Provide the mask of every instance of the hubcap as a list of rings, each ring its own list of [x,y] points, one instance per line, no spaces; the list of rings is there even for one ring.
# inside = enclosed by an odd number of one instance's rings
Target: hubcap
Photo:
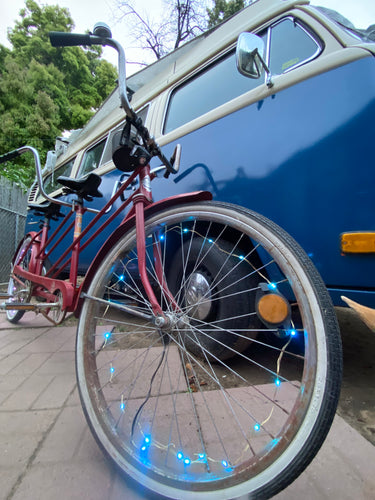
[[[207,317],[211,309],[211,296],[210,285],[206,277],[202,273],[196,272],[190,276],[186,289],[186,296],[185,294],[186,305],[191,308],[190,315],[197,319],[203,320]]]

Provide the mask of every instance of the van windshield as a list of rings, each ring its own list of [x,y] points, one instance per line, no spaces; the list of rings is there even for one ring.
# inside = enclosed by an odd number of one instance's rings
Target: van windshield
[[[365,42],[375,42],[375,24],[370,25],[367,29],[360,29],[355,27],[351,22],[338,12],[328,8],[318,6],[320,7],[314,7],[328,17],[329,19],[333,21],[355,38]]]

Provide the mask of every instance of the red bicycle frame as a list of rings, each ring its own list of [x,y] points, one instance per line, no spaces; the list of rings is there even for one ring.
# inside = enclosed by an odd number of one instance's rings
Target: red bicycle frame
[[[19,276],[33,284],[32,295],[44,298],[48,302],[40,306],[46,308],[56,303],[58,297],[62,298],[61,310],[68,312],[74,312],[78,306],[82,290],[89,286],[84,282],[78,287],[78,273],[79,255],[117,216],[131,204],[132,206],[122,221],[121,226],[134,219],[136,230],[138,265],[139,273],[143,287],[151,304],[154,315],[165,317],[149,281],[146,270],[145,212],[147,208],[154,205],[152,199],[151,182],[157,175],[150,172],[150,165],[145,165],[137,168],[121,186],[113,196],[96,215],[88,225],[82,230],[82,218],[87,209],[80,203],[72,203],[72,209],[64,218],[51,235],[49,235],[49,220],[45,218],[42,229],[37,233],[29,233],[30,238],[31,255],[28,271],[16,262],[13,269],[14,280]],[[84,241],[83,240],[94,227],[113,206],[138,175],[140,187],[133,193]],[[70,232],[74,229],[73,241],[50,269],[44,270],[44,262]],[[154,242],[154,253],[155,267],[159,280],[163,285],[163,291],[170,301],[173,308],[177,306],[163,279],[163,272],[160,257],[160,250],[159,243]],[[180,204],[192,199],[211,200],[211,193],[204,192],[190,193],[169,198],[161,203],[164,207],[167,201],[169,205]],[[58,279],[58,275],[69,266],[69,280]],[[76,213],[74,220],[70,221],[72,213]]]

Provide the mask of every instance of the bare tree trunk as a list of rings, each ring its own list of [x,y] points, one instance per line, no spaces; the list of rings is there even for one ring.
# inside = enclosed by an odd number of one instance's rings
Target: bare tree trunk
[[[126,18],[127,22],[131,29],[131,33],[132,43],[137,45],[133,48],[143,49],[151,52],[156,59],[159,59],[171,51],[179,47],[182,43],[187,41],[202,33],[205,29],[207,24],[205,3],[206,5],[206,0],[165,0],[165,6],[158,19],[151,19],[146,12],[136,8],[132,0],[118,0],[117,4],[121,13],[120,20]],[[140,60],[138,64],[144,64]]]

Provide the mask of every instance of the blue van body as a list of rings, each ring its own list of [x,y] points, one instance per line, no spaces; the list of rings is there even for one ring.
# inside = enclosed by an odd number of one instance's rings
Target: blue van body
[[[340,249],[340,236],[343,232],[362,230],[375,231],[374,165],[375,147],[373,122],[375,114],[375,60],[368,57],[307,80],[212,123],[178,140],[182,145],[184,170],[172,179],[174,186],[168,186],[168,195],[201,189],[209,189],[217,200],[228,201],[259,212],[278,223],[300,243],[319,270],[337,305],[343,305],[339,296],[348,294],[360,303],[375,306],[375,254],[343,255]],[[166,195],[166,185],[161,181],[153,187],[155,197],[160,198]]]
[[[375,231],[375,176],[373,164],[375,156],[374,124],[375,110],[375,60],[372,52],[365,52],[361,57],[290,85],[266,96],[171,140],[161,141],[166,156],[170,155],[178,142],[182,145],[182,162],[180,172],[167,181],[161,177],[152,182],[155,201],[176,194],[199,190],[210,190],[214,199],[234,203],[256,211],[270,218],[292,235],[303,247],[321,274],[336,305],[344,305],[340,298],[343,294],[365,305],[375,308],[375,253],[344,254],[339,246],[341,233],[360,231]],[[81,254],[80,272],[84,273],[100,246],[120,222],[120,218],[101,234],[100,241]],[[102,174],[101,190],[106,201],[112,193],[115,185],[125,174],[113,169]],[[50,256],[53,261],[72,240],[69,234],[60,247]],[[31,211],[27,219],[26,232],[35,229],[36,216]],[[102,208],[104,201],[97,198],[89,205],[93,208]],[[92,214],[85,214],[84,224],[92,218]],[[159,163],[153,160],[150,167],[157,167]]]

